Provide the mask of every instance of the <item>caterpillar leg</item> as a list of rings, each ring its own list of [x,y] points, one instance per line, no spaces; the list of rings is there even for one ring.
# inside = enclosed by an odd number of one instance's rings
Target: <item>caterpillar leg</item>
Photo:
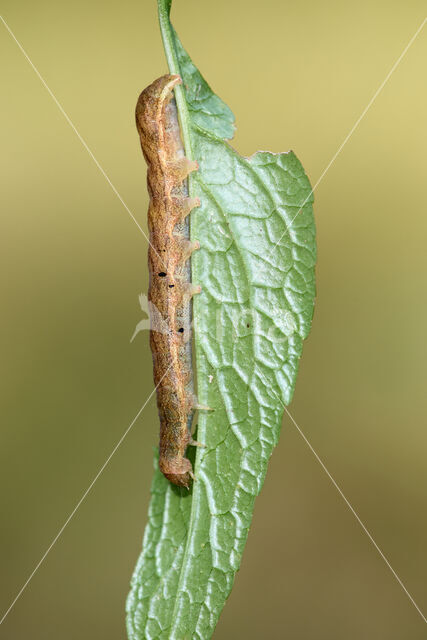
[[[199,197],[193,198],[188,197],[184,198],[174,198],[174,209],[176,213],[177,222],[182,222],[190,213],[194,208],[200,207],[201,203]]]
[[[181,248],[181,262],[185,263],[190,257],[192,253],[196,250],[200,249],[200,245],[199,241],[192,241],[184,239],[180,242]]]
[[[203,443],[197,441],[192,438],[190,438],[189,443],[190,446],[194,446],[204,448],[206,448],[207,445]]]
[[[200,404],[196,402],[196,404],[193,404],[193,409],[198,410],[209,411],[213,411],[214,409],[206,405],[202,404]]]
[[[190,173],[199,169],[199,165],[198,162],[191,160],[186,156],[181,157],[176,160],[170,160],[167,164],[169,173],[172,178],[173,175],[173,182],[176,184],[180,184],[183,180],[187,178]]]
[[[213,411],[214,409],[206,405],[199,403],[196,395],[192,393],[188,399],[188,409],[207,411]]]
[[[194,295],[199,294],[201,293],[202,289],[200,285],[196,285],[192,283],[187,283],[183,285],[183,300],[184,302],[188,302]]]
[[[178,223],[182,222],[190,213],[193,209],[202,206],[199,197],[194,198],[186,197],[171,197],[171,205],[173,217],[171,221],[171,226],[172,228]]]

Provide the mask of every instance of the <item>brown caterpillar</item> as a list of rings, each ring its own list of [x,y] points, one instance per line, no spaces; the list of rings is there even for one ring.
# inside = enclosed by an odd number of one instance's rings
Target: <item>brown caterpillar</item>
[[[198,408],[194,394],[193,385],[191,343],[191,298],[196,293],[200,293],[201,287],[191,284],[189,258],[192,252],[199,247],[199,243],[190,241],[188,215],[193,208],[200,205],[200,200],[189,198],[186,180],[189,173],[198,169],[198,164],[185,156],[181,139],[176,106],[172,92],[173,88],[182,82],[178,75],[165,75],[155,81],[140,94],[136,108],[136,122],[143,153],[148,166],[147,181],[149,196],[148,223],[150,244],[148,254],[150,280],[148,296],[150,303],[150,340],[160,422],[159,467],[168,480],[179,486],[189,487],[190,479],[194,478],[191,463],[184,455],[189,444],[198,444],[191,438],[191,424],[194,409]],[[161,317],[161,328],[156,321],[156,317]]]

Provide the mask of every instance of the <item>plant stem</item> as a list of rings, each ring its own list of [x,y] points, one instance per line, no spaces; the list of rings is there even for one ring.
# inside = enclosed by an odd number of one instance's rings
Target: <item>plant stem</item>
[[[181,75],[174,39],[173,27],[170,22],[170,10],[172,0],[158,0],[158,14],[162,38],[166,57],[170,73]],[[183,85],[175,85],[174,90],[182,138],[187,158],[194,159],[191,142],[190,123],[189,113]],[[185,546],[183,562],[186,562],[190,549],[190,542],[193,533],[195,521],[195,514],[198,510],[197,506],[200,501],[200,491],[196,483],[193,487],[192,506],[188,528],[187,540]],[[193,319],[194,333],[193,344],[195,348],[196,364],[196,371],[198,370],[200,355],[200,346],[198,338],[197,321],[197,312],[198,302],[197,297],[192,303],[194,312]],[[179,596],[182,592],[184,576],[181,571],[175,597],[174,607],[171,620],[174,628],[179,606]],[[191,264],[192,280],[197,280],[197,257],[192,257]],[[188,178],[189,195],[193,195],[194,181],[191,172]],[[194,469],[196,473],[201,459],[201,448],[198,447]],[[194,229],[193,218],[190,214],[190,227],[191,239],[193,239]],[[204,418],[199,418],[199,434],[201,422]],[[175,637],[173,628],[171,638]],[[196,385],[199,386],[199,380]]]
[[[173,74],[181,75],[180,68],[174,42],[173,28],[170,22],[170,12],[171,0],[158,0],[158,14],[162,38],[166,57],[170,73]],[[186,156],[193,160],[188,108],[183,85],[177,85],[174,90],[181,130]]]

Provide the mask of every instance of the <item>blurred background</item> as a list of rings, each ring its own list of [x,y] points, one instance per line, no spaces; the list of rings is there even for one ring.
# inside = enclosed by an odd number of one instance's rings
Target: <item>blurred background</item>
[[[0,618],[5,612],[153,388],[147,331],[129,341],[142,316],[137,295],[147,290],[146,241],[9,34],[1,23],[0,54],[3,61],[1,267],[1,428],[0,471],[1,545]],[[312,333],[305,346],[295,397],[289,410],[423,612],[427,614],[426,403],[427,342],[425,174],[427,30],[426,26],[317,188],[314,202],[318,234],[318,295]],[[314,185],[425,16],[423,1],[307,2],[174,0],[173,21],[189,53],[211,85],[236,114],[237,132],[233,145],[245,156],[263,148],[276,152],[294,149]],[[258,501],[242,567],[215,634],[215,639],[370,640],[425,639],[425,624],[289,419],[285,416],[281,440],[273,456],[264,488]],[[154,0],[110,2],[3,0],[1,13],[136,218],[146,228],[145,168],[134,124],[134,108],[139,91],[166,70]],[[158,421],[153,398],[0,628],[0,639],[124,639],[124,604],[145,525]]]

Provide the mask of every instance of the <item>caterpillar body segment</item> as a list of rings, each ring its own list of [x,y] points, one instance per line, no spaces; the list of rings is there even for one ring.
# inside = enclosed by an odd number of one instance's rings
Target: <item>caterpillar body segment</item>
[[[162,318],[162,331],[154,330],[152,312],[150,338],[160,424],[159,463],[160,470],[173,484],[188,488],[194,476],[191,463],[184,455],[189,444],[195,444],[191,436],[191,424],[195,405],[194,398],[191,344],[191,297],[201,291],[200,287],[191,283],[189,257],[201,245],[190,240],[188,215],[194,207],[200,206],[199,198],[189,198],[186,180],[190,172],[198,170],[198,164],[186,157],[181,139],[176,107],[172,90],[182,79],[177,75],[165,75],[155,81],[140,94],[136,108],[136,122],[142,149],[148,167],[147,182],[150,199],[148,213],[149,245],[148,258],[150,279],[148,297],[150,310],[154,308]]]

